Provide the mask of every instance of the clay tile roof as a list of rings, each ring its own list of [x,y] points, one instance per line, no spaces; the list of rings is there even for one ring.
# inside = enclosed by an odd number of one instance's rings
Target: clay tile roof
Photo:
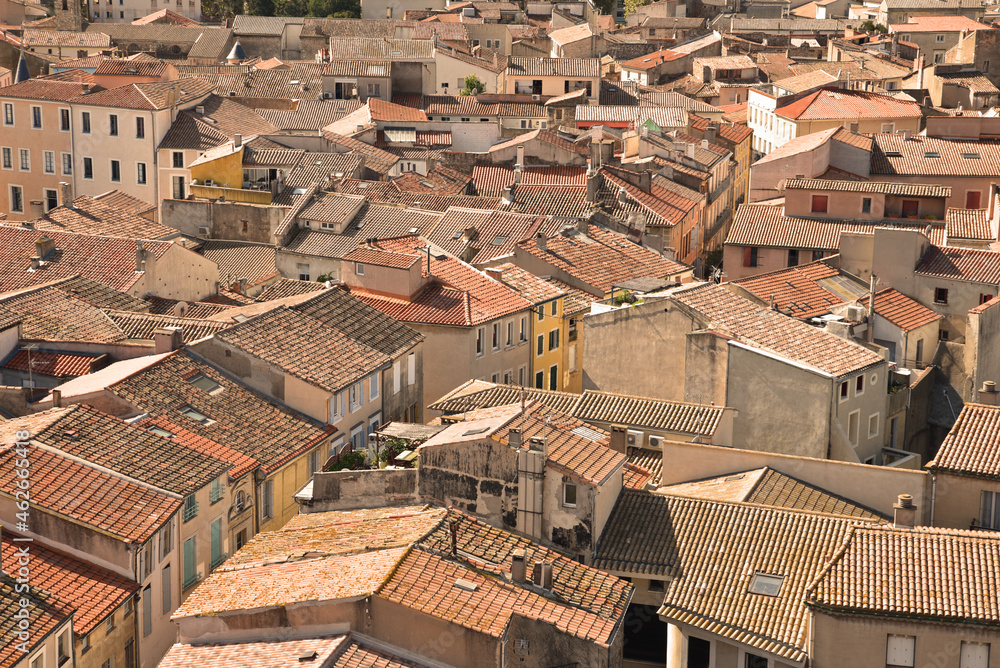
[[[373,97],[368,100],[372,120],[384,122],[412,122],[427,121],[427,115],[421,110],[396,104]]]
[[[284,306],[214,335],[225,344],[244,350],[254,357],[279,368],[305,382],[335,393],[377,371],[392,361],[387,356],[346,336],[317,320]]]
[[[524,185],[586,186],[586,168],[570,166],[525,166],[520,175],[520,183]],[[477,191],[480,195],[500,197],[504,188],[514,184],[515,174],[514,166],[508,165],[477,164],[473,167],[472,176]]]
[[[680,434],[710,436],[714,434],[724,411],[724,407],[670,401],[586,390],[571,413],[575,417],[589,423],[626,424],[633,427]]]
[[[885,363],[881,356],[857,344],[830,334],[797,320],[771,310],[767,307],[738,296],[722,286],[712,284],[674,292],[669,299],[688,308],[705,321],[705,326],[735,338],[746,345],[776,354],[836,378]]]
[[[342,665],[333,659],[351,641],[345,636],[285,640],[248,641],[242,642],[193,644],[179,643],[172,646],[158,665],[162,668],[220,668],[239,665],[243,668],[300,668],[304,662],[299,657],[315,653],[315,658],[308,664],[327,668]],[[389,666],[393,664],[370,664]]]
[[[472,326],[521,311],[530,309],[532,305],[515,291],[457,259],[447,255],[435,256],[432,252],[430,276],[435,278],[412,298],[406,299],[385,296],[356,289],[350,290],[356,297],[399,321],[466,327]],[[424,253],[427,243],[415,237],[379,240],[373,246],[386,251],[404,254]],[[421,270],[426,274],[427,268]]]
[[[26,47],[42,47],[55,46],[89,48],[109,48],[111,44],[110,37],[106,34],[91,31],[79,32],[60,30],[42,30],[24,29],[22,40]]]
[[[523,297],[532,303],[538,305],[558,298],[564,295],[563,291],[552,284],[511,263],[504,263],[493,268],[501,272],[501,281],[518,291]]]
[[[52,603],[64,614],[73,614],[74,633],[78,638],[88,634],[113,611],[124,603],[126,599],[140,589],[139,585],[124,578],[117,574],[45,546],[38,542],[32,542],[29,549],[30,555],[31,585],[48,594]],[[5,529],[2,535],[2,572],[7,573],[17,573],[17,550],[25,544],[13,541],[15,536]]]
[[[183,342],[190,342],[203,338],[226,328],[226,324],[205,319],[190,317],[180,317],[149,313],[120,312],[105,309],[106,316],[121,330],[124,339],[137,340],[153,340],[153,330],[165,327],[176,327],[181,329],[181,334]]]
[[[913,118],[922,116],[921,106],[914,102],[897,99],[891,96],[859,91],[835,90],[822,89],[802,98],[777,108],[775,114],[800,121],[849,118],[854,119],[864,118],[873,119]]]
[[[246,279],[249,285],[255,285],[277,274],[275,262],[275,247],[268,244],[232,241],[208,240],[197,250],[200,254],[218,265],[220,278],[228,285],[236,282],[240,279]]]
[[[259,462],[255,459],[188,430],[160,416],[148,416],[133,424],[138,427],[149,431],[154,427],[172,434],[169,438],[171,442],[212,459],[225,462],[230,465],[229,478],[238,479],[259,466]]]
[[[943,317],[893,288],[886,288],[876,292],[875,303],[875,313],[906,332],[939,320]],[[859,303],[868,304],[868,297],[858,299]]]
[[[974,94],[980,93],[990,95],[994,95],[1000,93],[1000,91],[986,75],[978,71],[965,71],[963,72],[946,72],[936,73],[936,76],[945,84],[950,84],[969,89]]]
[[[815,609],[833,613],[888,616],[945,623],[972,624],[996,629],[1000,624],[1000,536],[994,532],[952,530],[923,527],[908,529],[862,525],[853,528],[844,546],[814,584],[805,592],[807,604]]]
[[[755,470],[733,473],[713,478],[661,487],[657,491],[668,495],[719,501],[742,502],[759,505],[806,511],[882,522],[886,518],[877,512],[820,488],[767,467]]]
[[[733,283],[769,305],[773,297],[776,310],[802,320],[828,313],[832,306],[842,304],[845,300],[835,293],[824,288],[821,283],[823,279],[839,276],[839,271],[820,261],[741,279]]]
[[[467,382],[428,406],[428,409],[449,414],[464,413],[484,408],[516,404],[520,402],[523,394],[526,401],[536,401],[541,402],[563,413],[571,414],[580,398],[578,394],[507,385],[500,385],[483,381],[473,381]]]
[[[288,461],[315,447],[330,435],[332,429],[254,393],[210,366],[181,351],[168,356],[114,383],[108,388],[111,393],[148,413],[161,416],[195,433],[260,461],[263,473],[274,471]],[[200,373],[221,386],[222,392],[207,393],[186,380]],[[212,422],[203,424],[185,416],[178,408],[189,406],[208,418]]]
[[[81,95],[90,84],[78,81],[70,81],[47,78],[32,78],[22,82],[13,84],[0,89],[0,97],[11,98],[66,101],[73,99]]]
[[[964,141],[933,137],[913,136],[908,140],[901,134],[872,134],[871,177],[877,178],[881,175],[891,175],[895,178],[903,176],[988,176],[1000,171],[1000,143],[992,141]]]
[[[32,501],[41,511],[63,516],[122,541],[142,543],[157,531],[182,506],[182,498],[138,483],[44,447],[37,447],[33,449],[31,465],[34,485]],[[15,454],[12,437],[7,437],[5,445],[0,447],[0,470],[4,471],[4,489],[10,489],[13,482]],[[51,416],[37,414],[26,418],[17,418],[8,422],[4,427],[13,430],[20,426],[34,432],[34,422]]]
[[[555,234],[561,223],[541,216],[499,211],[479,210],[450,207],[435,227],[423,236],[429,241],[449,253],[468,258],[464,253],[471,249],[472,253],[470,262],[481,265],[497,259],[513,255],[516,245],[523,240],[534,238],[536,233]]]
[[[582,77],[599,78],[601,73],[600,60],[595,58],[538,58],[513,56],[508,59],[507,76],[543,76]]]
[[[945,219],[948,239],[962,239],[994,241],[996,236],[991,228],[991,224],[987,216],[987,211],[983,209],[975,209],[953,208],[949,207],[946,212]]]
[[[212,92],[214,87],[211,83],[192,77],[188,77],[167,82],[137,83],[78,96],[73,101],[79,104],[145,110],[166,109],[169,105],[172,91],[174,104],[183,104],[205,96]]]
[[[13,370],[25,372],[29,372],[29,358],[31,371],[36,374],[58,377],[72,377],[81,376],[92,371],[98,355],[69,353],[55,351],[35,350],[30,353],[26,350],[16,350],[2,364],[3,368]]]
[[[996,284],[1000,283],[1000,252],[953,247],[932,246],[925,252],[914,272],[918,274],[976,283]]]
[[[659,486],[662,472],[662,451],[630,446],[626,449],[628,459],[625,470],[625,485],[633,489],[641,489],[647,484]]]
[[[683,275],[691,270],[688,266],[668,259],[653,250],[633,243],[623,236],[599,225],[590,224],[585,235],[578,233],[547,238],[545,250],[540,249],[534,239],[518,243],[519,249],[548,263],[605,293],[610,292],[614,284],[627,280],[641,277],[668,278]]]
[[[816,179],[786,179],[784,189],[801,190],[821,190],[841,192],[877,193],[891,196],[932,197],[946,198],[951,196],[952,188],[948,186],[924,184],[838,180]]]
[[[663,604],[658,613],[672,622],[692,626],[795,662],[807,659],[807,630],[810,618],[802,596],[805,589],[842,545],[851,523],[845,518],[741,504],[732,504],[656,494],[632,489],[623,489],[598,545],[593,563],[596,567],[618,573],[666,580]],[[784,577],[777,596],[766,596],[750,592],[751,579],[759,572]]]
[[[835,252],[839,248],[841,232],[873,234],[876,228],[885,227],[923,230],[928,221],[916,221],[912,224],[902,221],[887,221],[867,222],[852,220],[803,218],[783,215],[783,207],[764,204],[744,204],[737,209],[726,241],[726,245],[789,248],[830,251]],[[931,225],[931,243],[944,243],[944,224]]]
[[[969,403],[965,405],[937,453],[933,461],[928,464],[928,468],[988,478],[1000,479],[1000,407]]]
[[[78,298],[55,287],[42,287],[25,291],[2,299],[2,305],[6,312],[16,313],[22,321],[22,335],[26,340],[45,341],[73,341],[95,343],[110,343],[125,340],[125,334],[98,306]]]
[[[142,216],[141,213],[155,207],[118,191],[111,191],[97,197],[82,195],[75,198],[72,203],[72,207],[59,206],[49,211],[41,218],[32,221],[32,226],[38,230],[50,230],[113,237],[127,237],[145,239],[165,239],[178,236],[177,230],[155,222]],[[118,197],[119,193],[125,197]]]
[[[889,28],[893,33],[946,32],[952,32],[990,30],[994,27],[964,16],[958,15],[952,16],[946,15],[934,16],[911,16],[907,22],[890,24]]]

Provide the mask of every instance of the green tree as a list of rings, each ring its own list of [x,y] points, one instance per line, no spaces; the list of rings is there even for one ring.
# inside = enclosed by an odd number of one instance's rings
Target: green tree
[[[275,12],[277,16],[286,16],[303,17],[308,15],[308,4],[307,0],[275,0]]]
[[[308,15],[321,18],[360,18],[360,0],[308,0]]]
[[[464,96],[471,95],[477,95],[481,93],[485,90],[485,85],[475,74],[470,74],[465,79],[465,86],[460,94]]]
[[[860,25],[861,29],[866,32],[875,31],[883,34],[888,33],[888,28],[882,24],[876,23],[871,20],[867,20]]]
[[[246,0],[246,10],[248,14],[259,16],[275,16],[275,5],[274,0]]]
[[[617,5],[616,0],[595,0],[595,4],[601,14],[615,16]]]
[[[650,4],[653,0],[625,0],[624,4],[626,16],[633,14],[640,7]]]

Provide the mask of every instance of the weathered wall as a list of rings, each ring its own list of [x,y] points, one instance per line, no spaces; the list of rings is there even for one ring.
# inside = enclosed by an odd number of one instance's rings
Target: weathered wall
[[[1000,495],[1000,481],[982,478],[941,473],[931,473],[936,480],[934,511],[934,526],[967,530],[979,525],[981,506],[981,491],[988,491]]]
[[[313,475],[313,502],[305,502],[300,505],[301,512],[310,513],[362,508],[375,508],[384,506],[401,505],[417,501],[417,469],[396,470],[374,469],[375,470],[320,472]]]
[[[517,477],[517,455],[515,449],[489,438],[464,443],[425,447],[419,450],[419,483],[421,496],[475,514],[492,525],[509,529],[516,527],[518,490]]]
[[[272,242],[274,230],[280,222],[286,211],[283,207],[271,207],[231,202],[213,202],[202,200],[186,200],[164,199],[161,204],[160,214],[162,223],[179,231],[183,234],[202,237],[204,232],[199,228],[208,227],[210,238],[268,243]]]

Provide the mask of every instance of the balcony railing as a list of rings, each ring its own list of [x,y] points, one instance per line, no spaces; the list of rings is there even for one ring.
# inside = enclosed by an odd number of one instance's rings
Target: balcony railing
[[[216,200],[222,199],[228,201],[269,205],[272,201],[272,193],[268,190],[248,190],[213,186],[190,184],[190,193],[194,198]]]
[[[182,512],[182,521],[186,522],[196,517],[198,512],[199,506],[198,501],[193,503],[185,505]]]

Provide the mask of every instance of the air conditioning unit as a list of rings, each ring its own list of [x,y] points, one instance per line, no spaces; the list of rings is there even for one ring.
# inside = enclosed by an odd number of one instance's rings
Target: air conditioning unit
[[[328,92],[324,92],[321,98],[325,100],[332,99],[332,94]]]
[[[847,309],[847,316],[849,321],[856,322],[861,322],[865,316],[865,311],[864,307],[857,305],[850,305]]]
[[[208,236],[210,232],[209,227],[205,226],[199,226],[198,231],[199,229],[199,235],[204,236]]]
[[[627,430],[626,442],[629,447],[642,447],[644,439],[644,432],[635,430]]]
[[[534,101],[539,101],[541,96],[540,94],[532,94],[531,99]]]
[[[650,435],[649,440],[649,447],[654,449],[658,449],[661,447],[665,437],[660,436]]]

